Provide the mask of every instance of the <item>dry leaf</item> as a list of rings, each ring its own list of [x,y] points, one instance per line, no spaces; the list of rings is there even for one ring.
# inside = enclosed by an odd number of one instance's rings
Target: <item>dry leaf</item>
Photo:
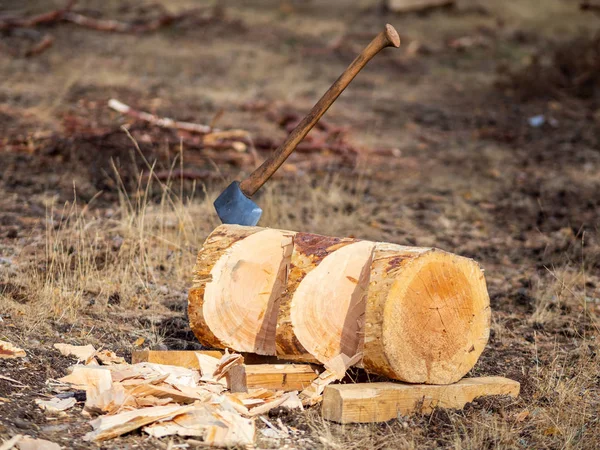
[[[546,428],[543,432],[544,435],[549,436],[555,436],[561,434],[560,430],[556,427],[552,426],[553,427]]]
[[[144,337],[139,337],[134,343],[134,345],[135,347],[139,347],[143,345],[145,341],[145,339]]]
[[[10,359],[22,357],[26,357],[26,352],[22,349],[13,345],[9,342],[0,340],[0,358]]]
[[[530,411],[526,409],[516,415],[515,420],[517,423],[522,422],[530,415]]]

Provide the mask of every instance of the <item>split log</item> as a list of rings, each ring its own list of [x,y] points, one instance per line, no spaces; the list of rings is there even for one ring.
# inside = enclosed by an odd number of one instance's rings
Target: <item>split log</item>
[[[473,367],[487,343],[490,320],[489,299],[482,270],[475,261],[435,249],[336,238],[255,227],[222,225],[210,235],[198,255],[194,283],[189,296],[189,316],[192,330],[204,346],[277,356],[283,359],[323,363],[340,354],[351,356],[361,352],[365,355],[361,365],[368,371],[399,380],[415,383],[446,384],[457,381]]]

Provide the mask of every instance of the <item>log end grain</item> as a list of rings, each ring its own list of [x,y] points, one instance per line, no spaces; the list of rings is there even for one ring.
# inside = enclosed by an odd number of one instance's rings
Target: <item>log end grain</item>
[[[394,259],[382,259],[378,261],[380,271],[387,272],[393,281],[386,278],[380,278],[371,283],[369,295],[379,308],[371,310],[377,313],[367,318],[364,367],[370,371],[384,374],[392,378],[413,383],[448,384],[458,381],[474,366],[488,341],[490,325],[490,305],[483,272],[475,261],[438,250],[431,249],[411,256]],[[382,292],[381,288],[381,280],[389,280]]]

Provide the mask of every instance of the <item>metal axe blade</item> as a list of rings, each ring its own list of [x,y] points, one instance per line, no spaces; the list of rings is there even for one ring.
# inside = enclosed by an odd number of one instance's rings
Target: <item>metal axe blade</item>
[[[221,221],[225,224],[235,224],[247,226],[255,226],[258,222],[262,214],[262,209],[253,201],[244,194],[241,189],[239,181],[234,181],[226,188],[214,202],[214,206]]]

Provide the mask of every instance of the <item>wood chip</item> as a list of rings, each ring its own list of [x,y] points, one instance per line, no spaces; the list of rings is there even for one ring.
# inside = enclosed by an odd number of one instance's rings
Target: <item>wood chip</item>
[[[59,450],[61,449],[60,445],[50,441],[42,439],[35,439],[28,437],[24,437],[17,442],[19,450]]]
[[[130,411],[125,412],[110,416],[102,416],[91,421],[90,424],[95,430],[84,435],[84,440],[89,441],[101,441],[113,438],[142,427],[149,424],[157,421],[175,417],[193,410],[194,406],[168,405],[170,406],[159,406]]]
[[[216,381],[217,381],[224,377],[229,370],[233,367],[243,364],[244,359],[242,355],[234,353],[230,354],[226,352],[219,361],[217,366],[214,371],[212,375]]]
[[[108,368],[97,366],[92,366],[76,365],[70,374],[57,380],[64,383],[68,383],[79,389],[87,390],[91,388],[97,389],[99,392],[110,389],[112,385],[112,376],[111,372]]]
[[[68,344],[60,343],[56,343],[53,347],[60,351],[62,355],[67,356],[75,356],[79,361],[83,361],[87,364],[92,360],[97,350],[90,344],[83,346],[79,346]]]
[[[157,422],[144,428],[143,431],[152,436],[158,438],[171,435],[204,437],[206,431],[209,427],[218,426],[218,421],[213,416],[210,409],[207,405],[200,405],[188,412],[174,417],[170,420]]]
[[[388,8],[395,13],[407,13],[424,11],[439,8],[449,7],[455,5],[455,0],[388,0]]]
[[[255,436],[255,425],[254,420],[246,419],[235,412],[220,410],[213,413],[213,416],[225,425],[225,427],[221,426],[213,427],[208,429],[204,437],[204,442],[209,445],[228,448],[238,446],[250,446],[254,444]]]
[[[328,385],[343,378],[347,369],[361,360],[363,354],[359,353],[350,358],[346,354],[341,354],[331,359],[325,364],[326,370],[319,375],[311,384],[298,395],[301,401],[304,406],[312,406],[322,401],[324,389]]]
[[[55,397],[50,400],[35,399],[35,403],[43,410],[52,413],[61,412],[71,408],[78,402],[74,397],[66,398],[59,398]]]
[[[0,358],[9,359],[24,357],[26,356],[26,352],[22,349],[13,345],[9,342],[0,340]]]
[[[109,366],[106,367],[113,372],[113,381],[121,381],[138,378],[143,379],[150,379],[166,375],[165,382],[172,385],[192,387],[197,387],[200,380],[200,373],[196,370],[189,369],[182,367],[150,363],[137,363],[139,364],[127,365],[129,364]]]
[[[201,380],[206,381],[215,381],[214,374],[219,366],[221,360],[205,354],[197,353],[195,355],[197,359],[201,376]]]

